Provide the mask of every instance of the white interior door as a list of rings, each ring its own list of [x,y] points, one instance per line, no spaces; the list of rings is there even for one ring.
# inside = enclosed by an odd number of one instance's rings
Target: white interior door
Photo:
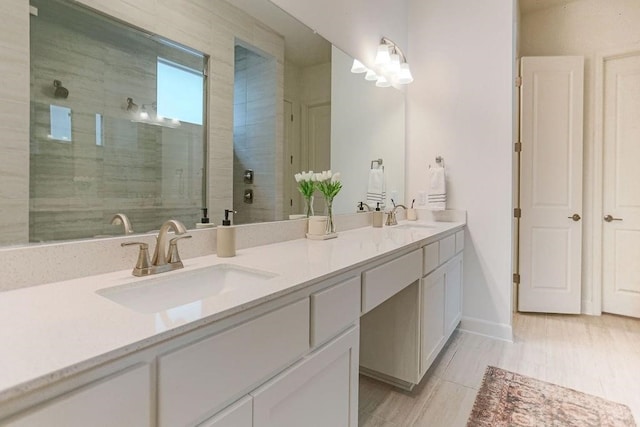
[[[640,123],[640,52],[632,55],[605,60],[604,69],[604,133],[603,208],[604,217],[602,221],[603,233],[603,311],[629,316],[640,317]]]
[[[519,311],[559,313],[581,313],[582,184],[583,122],[583,87],[584,57],[526,57],[521,60],[522,85],[521,90],[521,175],[520,262]]]

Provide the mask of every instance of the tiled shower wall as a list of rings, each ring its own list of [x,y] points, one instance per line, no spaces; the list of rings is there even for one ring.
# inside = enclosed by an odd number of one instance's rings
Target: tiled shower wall
[[[276,58],[278,100],[283,96],[283,80],[284,39],[268,28],[223,0],[129,0],[78,0],[83,4],[135,26],[198,50],[210,56],[208,95],[209,99],[208,122],[208,204],[214,221],[218,223],[223,209],[233,203],[233,103],[234,47],[238,38]],[[3,183],[0,187],[0,244],[24,243],[28,241],[28,227],[27,222],[29,207],[29,6],[28,0],[3,0],[0,4],[3,23],[0,27],[0,70],[4,81],[0,88],[0,174]],[[276,106],[276,141],[282,141],[282,104]],[[276,206],[282,205],[282,176],[276,176]],[[282,170],[282,145],[277,143],[275,150],[276,170]]]
[[[276,130],[275,126],[277,101],[276,94],[277,81],[275,60],[261,55],[238,44],[235,48],[234,134],[234,208],[237,212],[235,216],[236,223],[240,224],[279,220],[276,216],[276,194],[275,190],[276,176],[275,162]],[[253,183],[244,183],[244,171],[251,169],[254,173]],[[244,198],[244,190],[253,190],[253,203],[245,203]]]
[[[38,17],[32,18],[31,45],[31,87],[32,105],[29,238],[31,242],[79,238],[122,233],[122,226],[112,226],[109,221],[116,212],[124,212],[138,233],[156,229],[168,218],[180,219],[188,228],[194,228],[199,217],[202,204],[203,126],[184,122],[176,129],[131,121],[135,114],[126,110],[126,99],[130,96],[140,107],[147,103],[147,110],[153,114],[150,104],[156,100],[156,62],[158,56],[194,67],[203,67],[197,57],[152,41],[143,35],[119,28],[116,41],[108,31],[86,31],[75,23],[89,20],[97,27],[104,23],[72,8],[61,6],[54,19],[53,12],[41,8]],[[72,111],[72,142],[50,139],[50,104],[65,107]],[[54,98],[53,79],[60,80],[69,91],[68,99]],[[102,114],[102,129],[96,129],[96,113]],[[101,132],[103,138],[98,142],[96,132]],[[73,24],[64,24],[69,19]]]

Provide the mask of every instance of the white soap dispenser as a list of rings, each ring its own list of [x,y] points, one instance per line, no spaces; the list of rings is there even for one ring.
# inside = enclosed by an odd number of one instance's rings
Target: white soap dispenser
[[[379,228],[378,227],[383,227],[383,217],[384,217],[383,213],[380,208],[380,204],[378,201],[374,212],[373,213],[373,227]]]
[[[217,227],[217,257],[232,257],[236,255],[236,250],[235,227],[231,226],[231,222],[229,218],[229,213],[236,213],[233,210],[225,209],[224,221],[222,221],[222,225]]]

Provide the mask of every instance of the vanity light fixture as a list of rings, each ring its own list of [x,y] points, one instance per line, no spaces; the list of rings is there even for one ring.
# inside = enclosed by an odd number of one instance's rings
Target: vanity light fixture
[[[356,59],[354,59],[353,64],[351,70],[352,73],[362,73],[370,71],[361,63],[361,62]]]
[[[138,109],[138,105],[134,103],[133,98],[130,97],[126,99],[127,104],[126,109],[127,111],[135,113]]]
[[[351,72],[356,73],[362,73],[366,72],[365,79],[369,81],[375,81],[376,87],[386,87],[393,86],[397,88],[410,83],[414,81],[406,57],[400,48],[392,41],[383,36],[378,47],[373,69],[369,69],[357,59],[354,59]]]

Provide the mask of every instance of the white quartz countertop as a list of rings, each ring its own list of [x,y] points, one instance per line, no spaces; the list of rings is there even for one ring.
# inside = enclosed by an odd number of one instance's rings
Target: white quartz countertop
[[[214,255],[184,260],[185,269],[143,278],[134,278],[128,270],[9,291],[0,293],[0,402],[19,396],[24,393],[113,359],[150,346],[168,338],[210,323],[383,257],[408,249],[417,248],[443,234],[464,227],[463,222],[432,222],[433,228],[366,227],[339,233],[338,238],[322,241],[300,239],[240,250],[234,258],[220,258]],[[276,276],[256,286],[217,295],[158,313],[140,313],[125,307],[97,293],[103,289],[172,276],[179,278],[180,274],[216,264],[231,264],[272,273]]]

